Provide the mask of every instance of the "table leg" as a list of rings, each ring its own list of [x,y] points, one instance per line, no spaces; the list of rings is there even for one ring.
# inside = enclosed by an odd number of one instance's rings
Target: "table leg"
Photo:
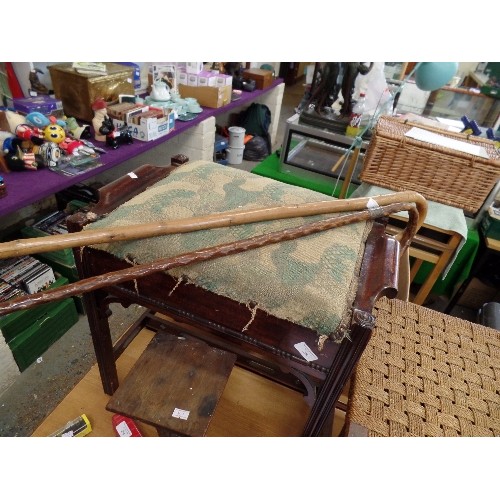
[[[86,293],[83,297],[97,362],[100,374],[104,392],[108,395],[112,395],[118,387],[118,376],[115,362],[115,358],[112,339],[108,320],[109,312],[109,308],[105,300],[106,294],[101,291]]]

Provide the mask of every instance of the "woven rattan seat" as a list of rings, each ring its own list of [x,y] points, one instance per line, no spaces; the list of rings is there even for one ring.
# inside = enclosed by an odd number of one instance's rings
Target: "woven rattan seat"
[[[382,299],[377,302],[375,310],[376,324],[373,335],[359,362],[351,383],[345,430],[346,435],[377,436],[418,436],[422,437],[453,436],[500,436],[500,331],[496,330],[443,314],[418,305],[397,300]]]

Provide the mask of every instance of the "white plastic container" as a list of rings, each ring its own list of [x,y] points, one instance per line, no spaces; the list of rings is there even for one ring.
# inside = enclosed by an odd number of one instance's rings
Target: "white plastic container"
[[[242,147],[236,148],[230,147],[226,149],[226,158],[229,164],[232,165],[237,165],[242,163],[243,157],[243,153],[245,148],[244,146]]]
[[[244,147],[244,139],[246,130],[241,127],[233,126],[228,128],[229,134],[229,147],[234,148],[240,148]]]

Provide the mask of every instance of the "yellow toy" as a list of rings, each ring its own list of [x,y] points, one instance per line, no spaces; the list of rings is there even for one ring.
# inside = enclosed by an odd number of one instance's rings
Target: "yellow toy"
[[[60,125],[52,124],[45,127],[44,132],[44,139],[48,141],[58,144],[65,140],[66,135],[64,129]]]

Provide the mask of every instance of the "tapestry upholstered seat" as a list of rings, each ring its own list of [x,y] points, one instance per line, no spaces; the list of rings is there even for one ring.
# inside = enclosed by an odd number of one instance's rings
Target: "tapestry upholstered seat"
[[[371,223],[364,221],[309,236],[201,263],[168,270],[169,275],[217,294],[225,296],[248,306],[248,322],[255,307],[275,316],[315,330],[320,335],[337,336],[341,322],[349,312],[357,282],[364,245]],[[332,198],[322,194],[293,186],[215,163],[199,161],[183,165],[152,187],[123,204],[100,221],[88,225],[87,230],[178,219],[228,211],[321,201]],[[141,264],[224,243],[298,226],[306,222],[306,218],[292,218],[200,231],[184,234],[174,234],[135,241],[101,244],[96,247],[133,264]],[[307,222],[329,218],[330,214],[308,218]],[[165,292],[175,294],[174,288]]]

